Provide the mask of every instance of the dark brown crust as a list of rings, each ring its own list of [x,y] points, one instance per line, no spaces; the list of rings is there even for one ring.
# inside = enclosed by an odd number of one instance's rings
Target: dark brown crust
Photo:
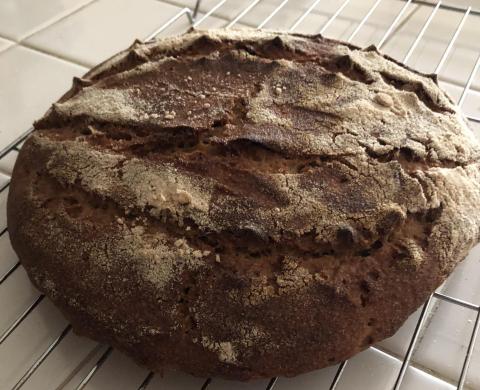
[[[415,72],[370,48],[364,49],[316,36],[267,32],[217,31],[193,32],[180,37],[135,45],[75,80],[74,85],[35,126],[36,130],[22,148],[14,170],[8,202],[8,223],[12,244],[34,284],[57,304],[78,333],[112,345],[154,371],[172,367],[196,375],[246,379],[279,375],[290,376],[339,362],[393,333],[446,277],[479,238],[479,147],[454,106],[431,76]]]

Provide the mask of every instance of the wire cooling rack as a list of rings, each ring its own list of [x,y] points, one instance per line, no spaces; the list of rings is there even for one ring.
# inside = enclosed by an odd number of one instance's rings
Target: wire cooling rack
[[[403,0],[404,3],[379,40],[376,44],[379,50],[395,32],[409,8],[414,4],[429,8],[429,13],[417,35],[402,58],[397,58],[406,63],[421,43],[427,30],[434,20],[439,10],[447,11],[461,15],[458,24],[454,30],[435,68],[435,73],[439,74],[453,50],[467,19],[480,16],[480,11],[467,7],[463,7],[443,4],[441,0],[433,3],[427,1]],[[480,326],[480,306],[437,291],[433,293],[423,306],[412,334],[393,387],[394,390],[399,389],[409,366],[422,329],[427,321],[435,300],[440,300],[452,305],[465,308],[476,313],[473,327],[465,354],[462,368],[456,385],[459,390],[463,388]],[[205,22],[230,0],[222,0],[212,6],[204,12],[200,12],[201,0],[197,0],[194,6],[182,8],[179,12],[148,36],[145,40],[150,40],[167,30],[182,18],[187,18],[190,26],[197,27],[208,27]],[[73,328],[68,324],[63,330],[18,380],[11,390],[20,390]],[[45,299],[45,295],[39,295],[0,335],[0,347],[38,306]],[[104,351],[88,372],[79,382],[75,389],[79,390],[84,389],[94,376],[109,358],[113,351],[112,347],[105,347]],[[480,53],[479,53],[466,81],[462,86],[460,96],[457,103],[461,108],[471,88],[475,76],[480,66]],[[253,13],[262,0],[246,1],[244,8],[234,17],[227,21],[224,27],[231,28],[235,26],[250,13]],[[346,40],[351,42],[360,32],[381,2],[390,0],[376,0],[358,22]],[[320,0],[313,0],[288,28],[290,32],[296,31],[319,5]],[[319,31],[322,34],[339,16],[350,3],[364,0],[343,0],[329,16]],[[12,151],[18,151],[26,137],[31,133],[31,128],[0,152],[0,160]],[[282,0],[256,27],[262,28],[271,22],[280,11],[289,4],[289,0]],[[339,366],[329,387],[334,390],[342,379],[342,375],[349,361],[344,361]],[[22,265],[18,262],[0,277],[0,286]],[[154,377],[154,373],[150,372],[136,390],[146,390]],[[278,378],[271,378],[265,390],[274,389]],[[480,117],[473,115],[466,115],[467,119],[474,123],[480,123]],[[202,390],[208,389],[213,380],[209,378],[201,385]],[[0,188],[0,195],[8,189],[9,181]],[[7,233],[7,227],[0,234],[0,238]]]

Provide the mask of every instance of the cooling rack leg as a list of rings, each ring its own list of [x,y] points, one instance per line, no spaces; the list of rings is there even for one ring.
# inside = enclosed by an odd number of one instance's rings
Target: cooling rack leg
[[[422,310],[418,321],[415,328],[409,345],[399,373],[395,382],[393,390],[398,390],[400,387],[409,364],[416,344],[422,328],[425,321],[427,317],[429,307],[432,301],[433,295],[431,295],[427,302],[424,305]]]
[[[433,293],[434,297],[445,301],[454,304],[473,310],[480,310],[480,306],[455,298],[449,296],[442,293],[437,292]]]
[[[446,49],[443,54],[441,59],[438,64],[434,72],[436,74],[438,74],[443,66],[453,46],[465,23],[465,22],[471,11],[471,7],[468,7],[457,27]]]
[[[480,123],[480,117],[478,117],[470,115],[466,115],[466,118],[471,121],[476,123]]]
[[[309,7],[294,23],[289,29],[288,31],[291,32],[295,31],[295,30],[302,22],[312,11],[317,5],[320,1],[321,0],[314,0]]]
[[[405,12],[409,6],[412,0],[408,0],[401,9],[383,36],[378,45],[378,48],[381,48],[391,34],[393,30]]]
[[[9,181],[1,188],[0,189],[0,193],[4,191],[5,189],[9,187],[10,183]],[[0,235],[4,233],[3,232],[1,233],[0,234]]]
[[[110,355],[112,353],[113,349],[112,347],[108,347],[92,368],[75,389],[76,390],[80,390],[84,389],[86,385],[87,385],[94,375],[102,366]]]
[[[278,377],[273,377],[275,378],[271,378],[271,379],[267,385],[266,390],[272,390],[274,387],[278,379]]]
[[[191,24],[194,24],[198,15],[199,9],[201,2],[201,0],[197,0],[195,5],[194,10],[191,16]]]
[[[145,378],[141,384],[138,388],[137,390],[146,390],[146,389],[150,383],[154,376],[154,374],[153,372],[149,372],[149,373]]]
[[[407,62],[418,44],[421,40],[425,32],[431,23],[433,19],[441,5],[442,1],[440,0],[439,0],[436,5],[427,19],[420,32],[407,53],[406,54],[403,60],[404,63],[408,63]]]
[[[15,140],[0,151],[0,159],[2,158],[18,145],[22,142],[33,132],[33,128],[29,128],[26,132],[16,139]]]
[[[201,388],[201,390],[206,390],[212,381],[212,378],[208,378],[203,384]]]
[[[344,371],[346,365],[348,361],[343,361],[339,366],[339,367],[330,386],[329,390],[335,390],[335,389],[339,382],[340,378]]]
[[[474,326],[469,343],[466,356],[464,362],[459,380],[457,389],[458,388],[459,390],[463,389],[465,382],[468,369],[471,359],[475,343],[478,333],[480,325],[480,308],[477,312],[476,318]]]
[[[189,8],[184,8],[181,10],[164,24],[159,28],[146,37],[145,41],[148,41],[154,38],[166,29],[182,16],[186,14],[191,24],[193,25],[193,21],[192,12]]]
[[[19,390],[43,362],[48,356],[56,347],[68,334],[72,329],[71,325],[68,325],[57,338],[50,345],[47,349],[35,362],[21,378],[11,390]]]
[[[0,286],[18,267],[20,266],[20,262],[16,262],[5,274],[0,277]]]
[[[470,74],[467,82],[462,92],[462,94],[458,102],[458,106],[462,108],[462,106],[476,74],[480,66],[480,53],[477,58],[476,62]]]
[[[253,0],[250,4],[237,15],[231,22],[226,25],[226,28],[230,28],[232,27],[245,15],[261,1],[262,0]]]
[[[327,21],[321,29],[319,34],[323,34],[324,32],[337,17],[343,10],[348,4],[351,1],[349,0],[345,0],[343,3],[335,12]]]
[[[260,29],[264,27],[282,8],[287,4],[289,0],[283,0],[265,19],[259,24],[257,28]]]
[[[0,346],[10,335],[23,321],[41,302],[44,298],[45,296],[42,294],[20,315],[0,337]]]
[[[203,17],[196,21],[193,25],[193,27],[197,27],[198,26],[206,19],[212,14],[226,2],[228,0],[222,0],[218,3],[207,12]]]
[[[356,28],[349,37],[348,36],[347,42],[351,42],[363,26],[368,19],[372,14],[378,6],[382,0],[377,0],[364,17]]]

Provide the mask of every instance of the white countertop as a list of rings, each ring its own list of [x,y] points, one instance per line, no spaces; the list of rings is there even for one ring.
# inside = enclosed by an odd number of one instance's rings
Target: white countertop
[[[0,150],[25,133],[36,119],[70,86],[72,77],[82,75],[90,67],[130,44],[135,39],[147,36],[187,6],[193,7],[195,0],[0,0],[0,136]],[[454,389],[460,373],[476,315],[475,311],[434,299],[430,315],[420,333],[420,337],[401,389]],[[0,389],[10,389],[22,375],[62,331],[67,323],[49,301],[45,298],[0,347]],[[383,390],[392,388],[418,318],[417,311],[394,336],[350,359],[336,388],[341,390],[360,389]],[[25,384],[24,389],[74,389],[95,363],[106,348],[94,342],[69,333]],[[454,99],[458,99],[480,53],[480,16],[470,15],[440,73],[442,84]],[[462,17],[461,13],[439,9],[407,64],[426,72],[433,72]],[[87,384],[88,389],[136,389],[148,373],[115,350]],[[0,287],[0,335],[38,296],[20,266]],[[476,247],[441,288],[442,293],[480,305],[480,247]],[[382,48],[388,54],[401,60],[418,35],[433,8],[410,4],[395,32]],[[352,41],[362,46],[378,42],[405,3],[400,0],[382,0]],[[327,37],[347,39],[377,0],[351,0],[325,32]],[[280,378],[273,389],[328,389],[338,367],[331,367],[290,379]],[[299,26],[298,31],[317,33],[344,0],[321,0]],[[168,371],[164,377],[155,376],[147,389],[199,389],[206,380]],[[314,0],[291,0],[267,23],[266,28],[288,29]],[[228,0],[198,27],[203,28],[224,26],[253,0]],[[282,0],[261,0],[235,27],[256,27],[280,4]],[[480,70],[476,75],[462,107],[465,114],[480,117]],[[480,340],[474,348],[465,389],[480,389]],[[0,278],[17,260],[10,246],[7,232],[0,236]],[[207,389],[265,389],[269,380],[243,383],[214,380]],[[0,189],[8,183],[17,152],[13,150],[0,160]],[[181,33],[189,27],[187,16],[183,15],[160,35]],[[7,188],[0,192],[0,231],[6,227],[5,208]],[[202,0],[200,17],[220,0]],[[480,8],[480,0],[444,2]],[[480,126],[472,122],[472,128],[478,133]]]

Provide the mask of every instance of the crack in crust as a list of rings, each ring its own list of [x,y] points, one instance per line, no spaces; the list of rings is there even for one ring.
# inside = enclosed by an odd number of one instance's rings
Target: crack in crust
[[[480,202],[479,145],[449,98],[438,86],[434,77],[416,72],[370,48],[364,49],[318,36],[255,31],[213,30],[144,43],[138,42],[86,74],[35,124],[35,131],[22,148],[14,171],[8,205],[9,229],[14,247],[34,283],[60,306],[77,331],[120,348],[151,369],[179,368],[197,375],[218,375],[242,379],[295,374],[339,362],[371,344],[392,334],[479,240],[478,206]]]

